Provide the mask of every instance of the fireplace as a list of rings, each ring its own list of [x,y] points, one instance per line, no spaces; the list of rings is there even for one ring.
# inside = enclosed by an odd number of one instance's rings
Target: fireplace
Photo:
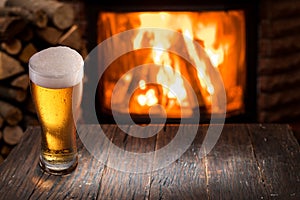
[[[164,110],[169,122],[176,122],[180,118],[193,118],[194,104],[199,107],[202,121],[208,121],[213,111],[217,115],[218,109],[212,110],[212,103],[211,96],[218,91],[212,83],[214,78],[210,70],[218,71],[223,81],[226,97],[226,121],[252,121],[256,119],[256,36],[256,4],[249,1],[236,1],[229,3],[224,1],[200,2],[182,2],[162,3],[157,1],[145,3],[137,3],[137,1],[130,1],[123,5],[114,6],[107,2],[103,4],[92,1],[86,5],[86,10],[89,21],[87,29],[90,50],[106,39],[128,30],[135,30],[130,40],[118,41],[118,46],[127,45],[132,46],[132,51],[121,56],[110,64],[103,74],[99,82],[95,99],[98,118],[101,123],[115,122],[112,116],[112,106],[115,114],[122,115],[128,111],[135,121],[143,123],[149,120],[149,109],[159,103]],[[168,50],[179,43],[184,45],[181,46],[193,63]],[[160,29],[170,29],[179,33],[174,35],[170,34],[160,35],[161,32],[150,29],[154,27]],[[189,83],[196,95],[196,101],[189,96],[190,91],[185,87],[183,79]],[[118,97],[111,98],[117,81],[122,81],[122,87],[117,91]],[[129,71],[146,63],[153,64],[135,73]],[[206,56],[197,54],[197,45],[201,47]],[[95,76],[95,69],[87,69],[88,76]],[[98,57],[100,63],[110,52],[108,51]],[[129,98],[129,106],[124,107],[124,98]],[[141,48],[142,42],[151,44],[148,48]],[[157,118],[161,117],[158,111]],[[101,64],[97,67],[101,69]]]

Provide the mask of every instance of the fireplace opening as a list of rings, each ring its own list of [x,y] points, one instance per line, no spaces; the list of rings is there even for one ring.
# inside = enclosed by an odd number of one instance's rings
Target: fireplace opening
[[[168,122],[175,122],[182,117],[187,119],[193,117],[195,109],[200,108],[201,121],[208,121],[213,111],[217,113],[218,109],[212,110],[212,95],[219,90],[212,83],[213,75],[209,70],[215,70],[221,75],[226,95],[226,115],[227,121],[246,120],[253,120],[255,116],[256,102],[255,90],[256,85],[255,74],[255,65],[249,66],[255,62],[255,54],[251,54],[250,43],[256,37],[251,35],[249,19],[249,8],[246,4],[242,6],[232,5],[225,8],[217,4],[213,7],[201,6],[196,9],[158,9],[142,9],[134,8],[118,9],[96,6],[95,12],[89,11],[95,21],[94,25],[96,30],[94,37],[95,43],[99,44],[107,39],[125,31],[134,30],[130,40],[120,40],[114,45],[122,48],[127,45],[134,50],[119,57],[108,66],[100,79],[95,100],[97,115],[100,123],[114,123],[113,114],[124,115],[129,112],[134,121],[140,123],[149,122],[149,109],[153,110],[154,116],[158,118],[162,117],[160,111],[155,112],[152,108],[159,103],[164,110]],[[182,44],[181,48],[185,51],[193,63],[167,49],[177,46],[178,42]],[[181,36],[157,32],[150,28],[168,29],[178,32]],[[186,80],[196,95],[196,99],[191,98],[189,89],[185,85]],[[115,49],[110,49],[98,57],[99,62],[109,54]],[[140,70],[132,70],[138,66],[148,64],[153,63]],[[196,43],[203,49],[204,55],[199,55]],[[114,91],[117,82],[123,86]],[[141,48],[143,43],[147,43],[149,48]],[[125,99],[129,99],[129,104],[124,103]],[[101,63],[97,68],[102,68]]]

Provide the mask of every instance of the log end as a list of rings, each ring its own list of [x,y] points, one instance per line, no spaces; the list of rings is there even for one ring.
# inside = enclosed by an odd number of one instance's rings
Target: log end
[[[14,145],[18,144],[21,139],[23,135],[23,129],[22,131],[21,127],[17,126],[6,126],[3,131],[3,138],[6,143],[10,145]]]
[[[73,9],[70,5],[66,4],[61,4],[61,6],[57,9],[56,10],[53,16],[52,21],[54,25],[58,28],[62,30],[64,30],[70,27],[74,24],[75,14]]]
[[[36,12],[35,13],[33,21],[36,26],[40,28],[44,28],[46,27],[48,22],[48,18],[47,13],[42,10],[39,10]]]
[[[10,110],[10,111],[7,115],[5,119],[8,124],[13,126],[18,124],[23,118],[23,113],[18,108],[14,107],[14,108]]]

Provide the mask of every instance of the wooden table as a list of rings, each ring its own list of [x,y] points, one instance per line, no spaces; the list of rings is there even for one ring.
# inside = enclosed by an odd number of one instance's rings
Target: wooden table
[[[165,168],[147,173],[128,173],[115,170],[104,165],[92,157],[79,140],[78,142],[79,154],[79,164],[77,168],[72,174],[65,176],[53,176],[42,172],[38,165],[38,160],[40,141],[40,128],[32,127],[27,130],[20,144],[14,148],[7,159],[0,167],[0,199],[128,199],[300,199],[300,148],[288,125],[272,124],[226,124],[216,145],[206,157],[199,159],[197,153],[201,147],[201,143],[207,131],[208,125],[200,125],[195,139],[189,149],[177,160]],[[147,142],[140,141],[125,134],[114,125],[104,125],[103,129],[111,136],[110,140],[128,150],[135,151],[147,148],[160,149],[167,139],[173,137],[179,125],[168,125]],[[95,130],[93,125],[86,127],[87,131]]]

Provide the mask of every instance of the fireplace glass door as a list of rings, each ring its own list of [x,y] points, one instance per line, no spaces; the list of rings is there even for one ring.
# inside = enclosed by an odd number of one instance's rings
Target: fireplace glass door
[[[208,115],[219,110],[211,108],[212,102],[211,97],[219,90],[212,84],[214,77],[210,72],[210,67],[221,75],[226,95],[226,115],[237,115],[244,112],[244,101],[246,70],[246,47],[245,18],[243,10],[229,10],[231,11],[172,12],[99,12],[98,16],[97,39],[100,43],[116,34],[129,30],[135,29],[129,40],[120,40],[112,46],[122,48],[127,45],[133,50],[121,56],[112,62],[103,75],[98,88],[98,99],[101,103],[98,112],[111,114],[113,107],[115,113],[123,114],[129,111],[131,115],[137,117],[147,116],[151,107],[158,104],[163,108],[168,118],[192,117],[195,107],[200,108],[200,112]],[[181,48],[193,63],[180,56],[168,50],[179,44],[183,44]],[[182,37],[168,33],[152,31],[152,28],[172,30],[181,33]],[[196,95],[196,100],[191,98],[190,91],[186,86],[185,81],[189,83]],[[115,85],[119,81],[123,87],[118,88],[117,96],[112,97]],[[131,70],[146,63],[153,64],[141,70]],[[205,54],[199,54],[196,43],[204,50]],[[124,104],[125,98],[129,98],[129,105]],[[145,42],[150,48],[141,48]],[[104,54],[108,54],[116,49],[110,49]],[[106,55],[100,55],[98,59],[103,59]]]

